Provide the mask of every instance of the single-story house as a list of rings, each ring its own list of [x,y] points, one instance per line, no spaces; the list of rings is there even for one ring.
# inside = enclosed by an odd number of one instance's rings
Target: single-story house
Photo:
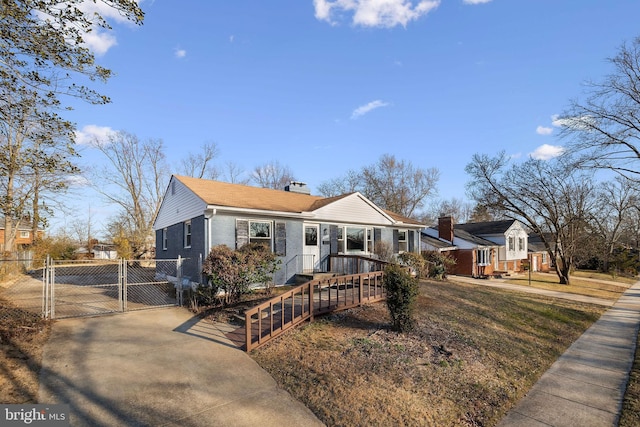
[[[263,243],[277,254],[282,263],[274,278],[276,284],[293,283],[297,274],[327,270],[329,256],[335,254],[375,256],[378,246],[386,246],[395,254],[403,252],[420,252],[420,231],[425,225],[414,220],[380,208],[358,192],[327,198],[312,195],[305,184],[293,181],[284,191],[174,175],[170,181],[154,223],[156,238],[156,259],[184,258],[182,274],[190,278],[191,282],[203,283],[202,262],[213,246],[224,245],[236,250],[248,242]]]
[[[518,272],[523,269],[523,260],[527,260],[528,248],[528,235],[522,223],[516,220],[508,220],[459,224],[454,224],[453,217],[440,217],[438,221],[438,226],[424,229],[422,233],[422,244],[423,250],[435,250],[441,252],[447,251],[456,261],[453,274],[481,277],[494,274]]]

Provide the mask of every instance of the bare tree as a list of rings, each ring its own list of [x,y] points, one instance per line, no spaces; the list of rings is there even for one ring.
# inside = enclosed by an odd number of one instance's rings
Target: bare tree
[[[418,217],[428,198],[436,195],[436,187],[440,172],[435,168],[425,169],[413,166],[410,162],[403,160],[397,160],[394,155],[386,154],[381,156],[377,163],[364,167],[361,171],[349,170],[345,176],[323,182],[319,187],[320,193],[327,197],[358,191],[380,207],[410,217]]]
[[[397,160],[394,155],[384,154],[375,165],[364,168],[362,174],[362,193],[379,206],[407,217],[411,217],[417,214],[424,206],[427,198],[436,194],[436,187],[440,174],[437,168],[422,169],[414,166],[409,162],[404,160]]]
[[[201,147],[201,151],[195,154],[190,152],[188,156],[180,161],[179,173],[183,175],[198,178],[211,179],[215,180],[219,177],[220,173],[213,162],[219,155],[219,148],[215,142],[206,142]]]
[[[243,175],[245,175],[245,171],[242,167],[237,164],[230,161],[225,164],[225,169],[223,173],[223,178],[226,182],[240,184],[248,184],[251,180],[248,178],[242,178]]]
[[[124,223],[121,228],[115,227],[119,232],[125,230],[132,249],[133,257],[145,257],[151,249],[153,238],[152,226],[160,205],[163,194],[168,182],[169,175],[165,161],[165,155],[162,141],[158,139],[141,140],[136,136],[122,131],[110,135],[107,141],[94,141],[92,146],[103,154],[109,165],[93,173],[93,187],[110,202],[114,203],[122,209],[117,218],[119,222]]]
[[[631,181],[622,177],[618,177],[614,180],[601,183],[598,189],[598,208],[593,211],[592,219],[590,223],[599,243],[597,252],[604,263],[603,267],[604,271],[608,271],[610,261],[615,249],[621,241],[626,224],[630,224],[633,219],[633,214],[638,208],[638,194]]]
[[[293,173],[289,167],[281,165],[276,159],[263,165],[255,167],[252,174],[251,180],[261,187],[265,188],[278,189],[282,190],[286,185],[295,180]]]
[[[473,213],[474,206],[473,204],[462,199],[454,198],[448,200],[440,199],[433,202],[429,207],[423,221],[429,224],[436,224],[439,217],[446,216],[450,216],[454,218],[457,223],[465,223],[470,221]]]
[[[568,147],[571,152],[580,153],[577,164],[580,166],[612,170],[619,174],[636,181],[640,180],[640,36],[630,44],[623,44],[615,57],[609,59],[615,70],[600,82],[588,82],[585,101],[573,100],[569,109],[556,121],[563,126],[561,135],[569,140]]]
[[[354,170],[350,170],[342,177],[335,178],[322,182],[318,187],[318,193],[325,197],[332,197],[344,194],[356,192],[360,190],[362,182],[362,175]]]
[[[591,179],[561,160],[557,159],[549,161],[530,159],[520,164],[510,164],[510,158],[502,151],[495,157],[476,154],[465,168],[471,179],[467,185],[470,198],[490,209],[502,212],[508,217],[520,220],[535,233],[540,236],[551,259],[555,260],[556,271],[561,284],[570,284],[570,272],[577,249],[587,234],[587,223],[593,211],[596,198],[594,186]]]

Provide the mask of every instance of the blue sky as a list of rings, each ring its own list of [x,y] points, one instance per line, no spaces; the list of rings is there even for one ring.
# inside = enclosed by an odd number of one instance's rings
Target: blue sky
[[[142,138],[162,138],[169,158],[176,160],[211,140],[220,148],[219,165],[232,160],[249,173],[254,167],[275,160],[290,167],[297,179],[308,183],[313,191],[323,181],[372,164],[387,152],[423,168],[436,167],[442,172],[437,191],[442,199],[465,198],[465,167],[474,153],[496,153],[502,149],[519,159],[535,153],[553,154],[561,144],[552,118],[566,108],[570,100],[580,95],[584,80],[603,78],[611,69],[605,58],[614,56],[621,44],[640,35],[640,2],[636,0],[447,0],[435,1],[379,0],[273,0],[193,1],[144,0],[140,4],[146,14],[143,26],[135,27],[110,16],[114,29],[110,34],[96,34],[90,44],[100,64],[110,68],[117,74],[105,85],[95,86],[113,99],[107,107],[78,104],[69,117],[78,125],[80,145],[86,138],[112,130],[125,130]],[[95,152],[82,148],[83,164],[98,162]],[[110,209],[92,202],[99,217]]]

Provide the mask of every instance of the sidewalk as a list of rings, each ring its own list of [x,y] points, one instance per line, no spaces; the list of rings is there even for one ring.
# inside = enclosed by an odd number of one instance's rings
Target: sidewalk
[[[514,406],[498,425],[500,427],[530,427],[617,426],[618,419],[629,375],[633,362],[640,322],[640,280],[627,290],[610,309],[579,338],[552,366],[539,380],[524,398]],[[520,290],[526,292],[532,289],[525,286],[519,286]]]
[[[312,412],[277,385],[271,376],[226,337],[231,326],[202,321],[183,308],[146,310],[108,316],[59,320],[54,325],[43,355],[38,401],[44,404],[61,403],[70,404],[71,426],[177,426],[184,427],[217,426],[279,426],[291,425],[318,426],[322,425]]]

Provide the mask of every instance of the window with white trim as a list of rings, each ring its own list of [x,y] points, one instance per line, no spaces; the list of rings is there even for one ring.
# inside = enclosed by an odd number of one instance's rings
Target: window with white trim
[[[271,250],[272,228],[272,222],[268,221],[250,221],[249,226],[249,241],[252,243],[257,243],[265,246]]]
[[[515,251],[515,239],[513,236],[509,236],[508,239],[508,250],[511,251]]]
[[[478,266],[487,266],[491,264],[491,253],[489,248],[482,248],[484,249],[480,249],[476,250],[476,262]]]
[[[367,251],[372,253],[374,250],[374,236],[373,229],[367,229]]]
[[[518,239],[518,250],[520,251],[524,251],[525,249],[525,239],[521,237],[519,238]]]
[[[167,250],[168,244],[167,228],[163,228],[162,231],[162,248],[163,250]]]
[[[30,231],[22,230],[24,231],[20,231],[20,237],[23,238],[29,238],[30,236]]]
[[[339,252],[344,252],[344,229],[343,227],[339,227],[338,226],[337,231],[338,253]]]
[[[184,247],[186,248],[190,248],[191,246],[191,239],[192,235],[191,230],[191,221],[189,220],[184,222]]]
[[[365,235],[366,229],[361,227],[346,227],[347,252],[363,252],[365,249]]]
[[[409,251],[408,250],[407,230],[399,230],[398,235],[398,247],[399,253],[405,252]]]

